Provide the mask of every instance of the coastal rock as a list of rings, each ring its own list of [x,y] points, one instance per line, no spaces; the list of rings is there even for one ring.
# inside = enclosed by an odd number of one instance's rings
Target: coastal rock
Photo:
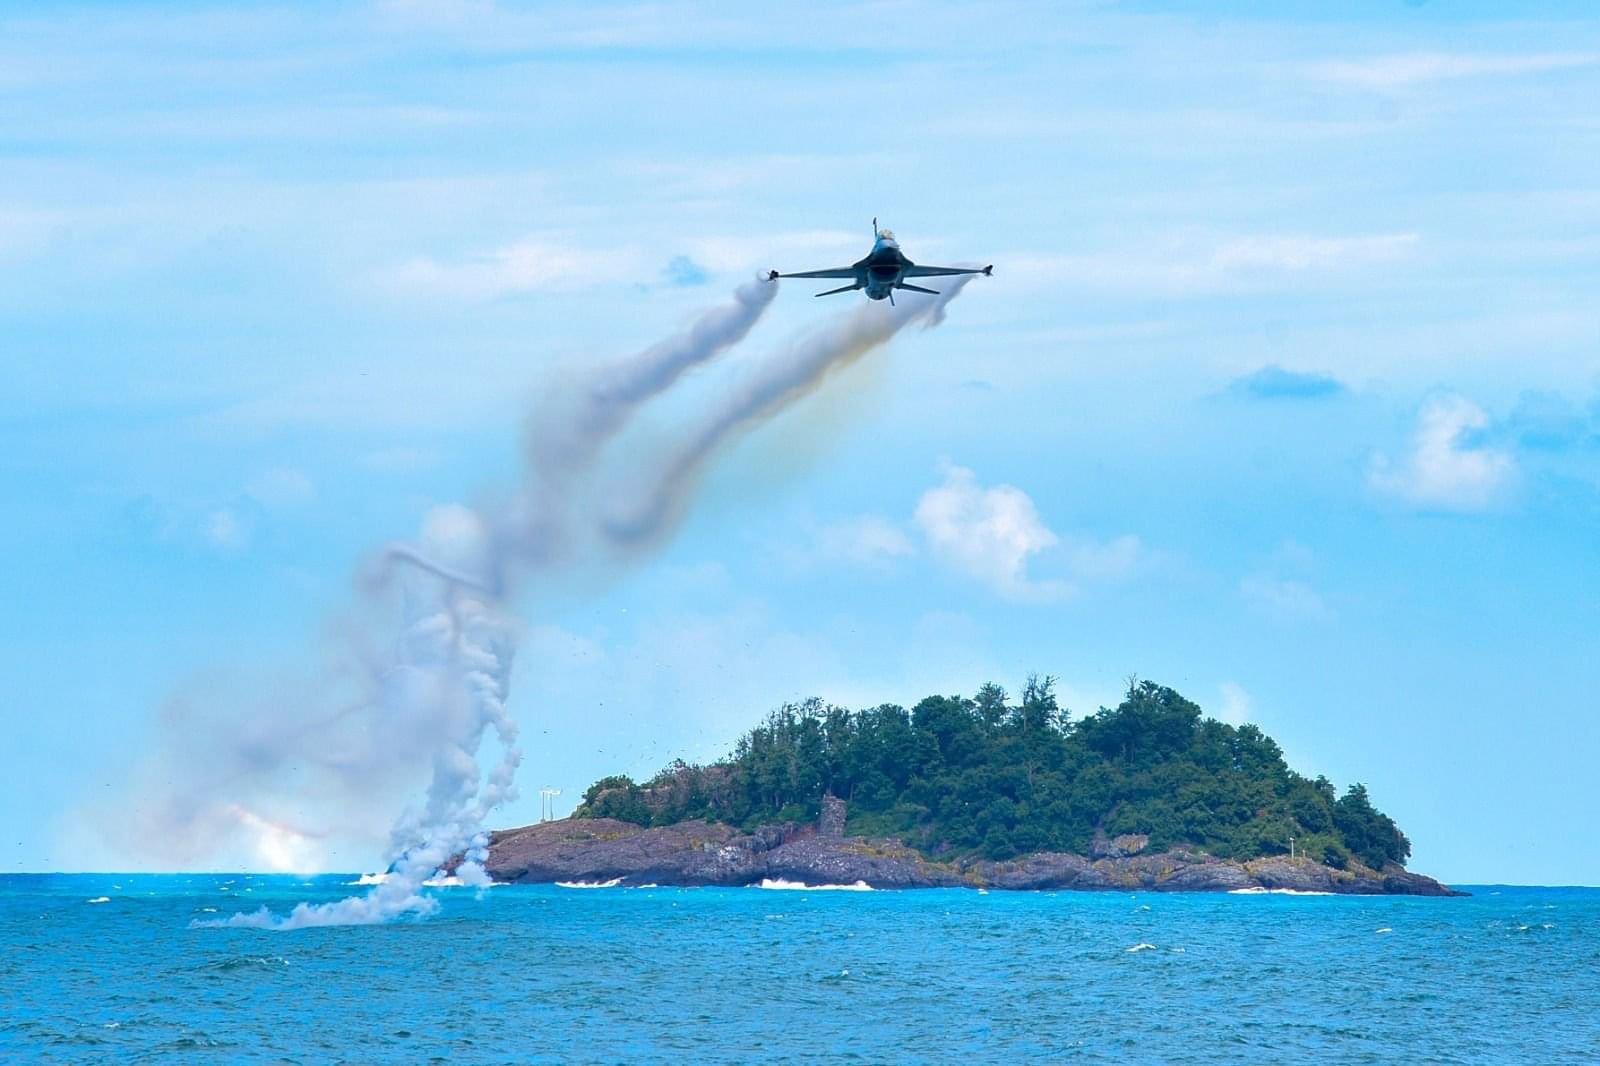
[[[602,882],[621,879],[633,883],[716,884],[743,884],[761,876],[766,864],[760,854],[764,838],[736,833],[730,826],[694,821],[650,829],[613,819],[569,819],[547,822],[491,835],[487,871],[496,880],[534,882]]]
[[[1021,890],[1081,889],[1103,889],[1113,887],[1103,871],[1097,869],[1088,859],[1074,854],[1044,852],[1005,862],[983,862],[970,867],[980,884],[999,888]]]
[[[835,839],[843,837],[846,823],[847,807],[844,800],[830,794],[822,797],[820,814],[818,822],[818,834],[825,838]]]
[[[487,871],[497,881],[533,883],[562,882],[741,886],[775,878],[815,885],[865,883],[876,888],[980,887],[1016,890],[1229,891],[1256,889],[1353,894],[1459,895],[1435,880],[1391,864],[1382,871],[1334,869],[1305,858],[1271,857],[1244,862],[1219,859],[1186,847],[1148,854],[1147,841],[1108,840],[1110,854],[1095,858],[1047,851],[1000,862],[984,860],[934,861],[895,839],[826,836],[809,827],[765,826],[745,834],[726,825],[695,820],[649,829],[632,823],[602,818],[552,821],[491,834]]]
[[[965,883],[953,870],[942,864],[931,863],[918,853],[894,840],[859,838],[830,839],[814,836],[791,841],[768,855],[766,877],[810,884],[853,884],[861,880],[874,887],[893,888],[941,887]]]
[[[1090,844],[1090,856],[1096,858],[1121,858],[1138,854],[1145,850],[1150,842],[1147,834],[1122,834],[1109,839],[1098,832]]]

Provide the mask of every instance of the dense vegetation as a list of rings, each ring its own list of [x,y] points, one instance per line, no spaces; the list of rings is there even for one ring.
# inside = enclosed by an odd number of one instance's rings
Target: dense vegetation
[[[1058,705],[1050,678],[1030,678],[1016,703],[999,686],[987,685],[972,698],[929,696],[909,711],[891,704],[856,713],[814,701],[781,707],[739,741],[731,757],[705,767],[674,762],[643,787],[624,776],[607,777],[589,788],[576,816],[614,818],[655,826],[698,817],[744,827],[815,818],[826,793],[848,800],[850,834],[897,836],[931,855],[975,854],[998,859],[1041,850],[1088,852],[1097,837],[1147,833],[1152,851],[1187,844],[1219,856],[1243,859],[1288,852],[1292,836],[1298,852],[1342,869],[1354,858],[1373,869],[1407,860],[1411,845],[1390,818],[1373,808],[1364,785],[1354,784],[1340,797],[1327,778],[1308,779],[1289,769],[1277,744],[1252,724],[1236,727],[1203,717],[1199,707],[1167,687],[1133,680],[1121,705],[1074,720]]]

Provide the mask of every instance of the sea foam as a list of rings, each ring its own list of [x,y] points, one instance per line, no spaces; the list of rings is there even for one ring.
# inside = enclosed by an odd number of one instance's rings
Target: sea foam
[[[859,880],[851,884],[822,884],[814,885],[778,878],[780,879],[763,879],[757,887],[770,890],[827,891],[873,891],[872,887],[864,881]]]

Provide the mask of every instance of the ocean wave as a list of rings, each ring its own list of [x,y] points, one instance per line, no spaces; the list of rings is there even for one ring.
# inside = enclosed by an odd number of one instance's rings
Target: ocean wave
[[[347,886],[368,887],[381,885],[387,882],[391,875],[387,873],[361,874],[356,881],[343,882]],[[443,877],[431,878],[422,882],[422,886],[435,888],[446,887],[468,887],[455,874]]]
[[[822,884],[814,885],[778,878],[780,879],[763,879],[757,887],[770,890],[829,891],[873,891],[872,887],[864,881],[859,880],[851,884]]]
[[[593,889],[618,887],[623,879],[619,877],[607,881],[599,882],[589,882],[579,881],[563,882],[559,881],[554,883],[559,887],[571,889]]]
[[[281,956],[241,955],[214,960],[205,964],[202,969],[218,972],[230,972],[242,970],[269,968],[273,969],[290,966],[289,960]]]
[[[1154,950],[1156,946],[1149,943],[1141,942],[1124,950],[1128,953],[1134,953],[1145,950]]]
[[[1285,888],[1268,888],[1260,886],[1252,886],[1243,888],[1228,890],[1228,894],[1241,895],[1258,895],[1269,894],[1299,896],[1331,896],[1336,894],[1332,892],[1319,890],[1304,890]]]
[[[86,902],[90,904],[102,904],[110,902],[110,898],[105,896],[88,899]]]

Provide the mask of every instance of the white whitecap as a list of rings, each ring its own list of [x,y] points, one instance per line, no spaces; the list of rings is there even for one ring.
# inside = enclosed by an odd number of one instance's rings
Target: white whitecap
[[[559,881],[554,883],[559,887],[571,889],[592,889],[616,887],[621,884],[621,877],[602,882],[584,882],[580,881],[566,882]]]
[[[1392,933],[1393,929],[1390,927],[1382,927],[1375,930],[1375,932],[1379,934],[1383,934]]]
[[[361,874],[357,880],[343,883],[348,886],[374,886],[384,884],[389,878],[389,873],[373,873],[371,874]]]
[[[872,886],[860,879],[852,884],[823,884],[813,885],[802,882],[785,880],[786,879],[763,879],[757,887],[770,890],[825,891],[873,891]]]
[[[110,897],[102,896],[86,900],[86,902],[90,904],[102,904],[110,902]]]
[[[1153,950],[1156,946],[1152,944],[1142,942],[1126,949],[1126,952],[1133,953],[1145,950]]]

